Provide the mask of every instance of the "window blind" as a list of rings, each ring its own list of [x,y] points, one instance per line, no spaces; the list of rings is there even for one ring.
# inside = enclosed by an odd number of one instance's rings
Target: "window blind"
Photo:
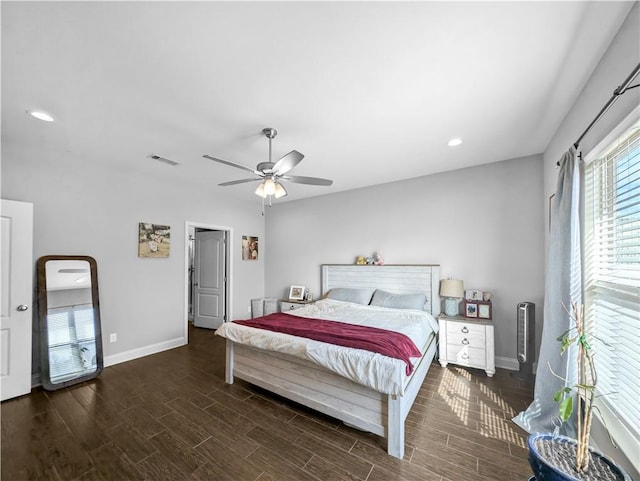
[[[640,399],[640,173],[640,122],[638,122],[585,168],[584,296],[586,321],[594,337],[593,348],[597,370],[601,409],[608,411],[607,427],[615,438],[617,432],[625,431],[624,436],[640,443],[640,411],[637,406]]]

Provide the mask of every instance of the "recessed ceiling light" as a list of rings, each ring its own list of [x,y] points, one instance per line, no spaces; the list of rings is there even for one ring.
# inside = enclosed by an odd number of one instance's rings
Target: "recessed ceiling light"
[[[462,145],[462,140],[459,138],[453,138],[448,142],[448,146],[452,147],[459,146],[461,143]]]
[[[38,111],[27,111],[27,113],[37,119],[48,122],[53,122],[55,119],[48,114],[44,112]]]

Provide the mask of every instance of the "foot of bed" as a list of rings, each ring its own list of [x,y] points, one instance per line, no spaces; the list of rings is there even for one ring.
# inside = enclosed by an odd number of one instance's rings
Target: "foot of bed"
[[[388,398],[388,415],[387,446],[388,454],[399,459],[404,458],[404,440],[405,436],[404,421],[402,414],[401,397],[389,395]]]
[[[233,370],[234,366],[234,352],[233,354],[234,346],[232,341],[228,340],[226,342],[226,357],[225,380],[226,384],[233,384],[234,382]]]

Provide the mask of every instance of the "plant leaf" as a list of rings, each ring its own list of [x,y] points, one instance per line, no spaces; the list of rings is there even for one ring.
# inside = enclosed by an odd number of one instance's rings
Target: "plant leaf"
[[[554,399],[554,402],[558,403],[562,400],[563,396],[563,390],[559,390],[561,391],[556,392],[553,399]]]
[[[559,403],[564,399],[565,395],[571,393],[572,389],[568,387],[564,387],[564,388],[560,390],[554,394],[554,402]]]
[[[589,344],[587,338],[586,334],[581,334],[579,337],[578,341],[586,350],[590,350],[591,349]]]
[[[573,411],[573,397],[567,397],[563,399],[559,406],[559,415],[563,422],[566,422],[570,417]]]

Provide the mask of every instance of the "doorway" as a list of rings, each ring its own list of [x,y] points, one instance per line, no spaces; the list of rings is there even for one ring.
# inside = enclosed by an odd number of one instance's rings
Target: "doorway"
[[[231,318],[231,278],[232,266],[231,262],[232,230],[228,227],[209,225],[191,222],[186,222],[185,262],[185,278],[185,336],[188,340],[188,333],[189,323],[196,327],[212,329],[217,329],[222,323]]]

